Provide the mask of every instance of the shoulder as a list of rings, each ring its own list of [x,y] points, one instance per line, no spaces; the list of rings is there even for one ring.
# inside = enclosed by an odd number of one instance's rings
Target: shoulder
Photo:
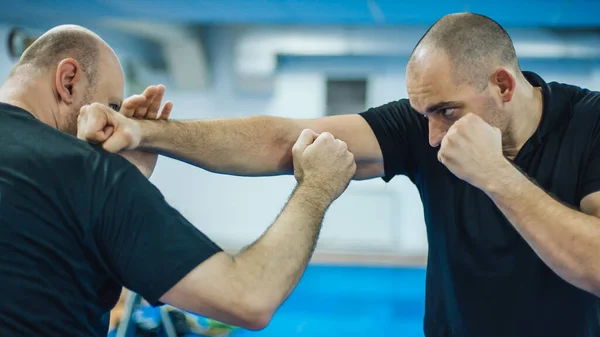
[[[95,176],[99,173],[121,169],[136,168],[120,155],[110,153],[104,150],[100,146],[83,141],[74,136],[61,131],[39,121],[26,111],[11,107],[7,108],[0,103],[0,133],[3,140],[14,145],[13,151],[18,152],[20,160],[35,163],[35,167],[50,171],[56,170],[71,175],[71,179],[90,175]]]
[[[85,162],[85,166],[89,168],[95,179],[106,185],[123,184],[123,180],[127,182],[133,179],[137,182],[148,182],[147,178],[131,163],[119,154],[111,153],[103,149],[99,145],[82,142],[79,146],[84,154]]]
[[[569,105],[573,113],[583,113],[587,114],[600,115],[600,92],[591,90],[570,84],[551,82],[548,85],[554,98]]]
[[[100,145],[87,142],[59,131],[56,139],[56,146],[62,147],[62,152],[75,157],[79,157],[86,168],[92,170],[95,174],[102,173],[106,173],[133,169],[137,170],[130,162],[120,155],[106,151]]]
[[[548,84],[552,93],[548,108],[552,111],[556,111],[555,123],[558,130],[563,130],[565,138],[563,139],[576,144],[582,149],[586,149],[595,151],[600,148],[600,92],[595,91],[573,85],[553,82]]]
[[[46,144],[41,146],[39,155],[53,163],[52,166],[61,167],[73,176],[70,178],[80,177],[89,182],[95,184],[100,184],[104,188],[112,182],[119,179],[123,175],[128,175],[139,173],[139,170],[128,161],[120,155],[106,151],[99,145],[86,142],[73,136],[49,127],[43,131],[44,135],[39,140]]]

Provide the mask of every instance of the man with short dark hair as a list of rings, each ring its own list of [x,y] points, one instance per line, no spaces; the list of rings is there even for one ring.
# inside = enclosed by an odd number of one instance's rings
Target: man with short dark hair
[[[318,135],[308,129],[301,133],[293,148],[297,185],[285,207],[270,228],[255,242],[233,257],[228,255],[166,202],[161,194],[140,172],[150,176],[156,162],[156,154],[137,152],[112,154],[74,137],[79,114],[110,111],[131,117],[166,118],[170,112],[170,102],[160,111],[165,86],[150,86],[144,93],[123,100],[123,73],[118,59],[110,47],[95,34],[78,26],[61,26],[48,31],[30,46],[0,89],[0,254],[0,336],[106,336],[109,323],[101,318],[116,304],[123,286],[138,293],[153,305],[164,303],[195,313],[249,329],[262,329],[299,281],[314,250],[324,214],[329,206],[345,189],[355,171],[355,162],[345,143],[326,133]],[[117,127],[104,132],[121,132]]]
[[[410,60],[414,60],[416,51],[429,47],[442,51],[449,56],[453,71],[454,80],[458,82],[466,82],[482,89],[488,84],[485,75],[488,71],[490,60],[494,60],[498,64],[503,64],[517,70],[519,66],[512,40],[503,27],[487,17],[479,15],[465,14],[451,14],[440,19],[424,34],[411,54]]]
[[[253,176],[291,173],[293,165],[289,151],[295,137],[306,127],[321,132],[328,131],[347,142],[357,161],[356,180],[382,177],[387,182],[397,175],[407,175],[417,187],[423,202],[429,245],[424,329],[427,336],[485,337],[546,336],[590,337],[600,335],[600,245],[600,93],[565,84],[547,83],[536,74],[519,70],[512,42],[500,25],[485,16],[469,13],[446,16],[433,25],[414,50],[407,67],[407,86],[409,97],[357,114],[306,120],[296,120],[263,116],[203,121],[141,121],[119,118],[117,123],[124,132],[116,132],[107,139],[93,135],[104,124],[81,121],[79,133],[80,138],[101,142],[110,151],[138,148],[157,151],[215,172]]]

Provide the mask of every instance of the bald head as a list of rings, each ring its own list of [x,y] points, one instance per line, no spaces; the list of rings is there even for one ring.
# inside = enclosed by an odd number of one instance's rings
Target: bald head
[[[82,27],[73,25],[63,25],[51,29],[41,36],[30,46],[24,52],[19,62],[15,67],[14,72],[18,72],[19,67],[25,66],[29,69],[46,70],[56,65],[63,59],[68,58],[72,58],[76,60],[87,78],[92,87],[97,83],[98,63],[100,57],[100,53],[109,46],[97,35],[91,31]]]
[[[431,53],[443,53],[445,58],[449,61],[456,79],[483,89],[488,81],[490,72],[496,67],[508,67],[515,71],[519,70],[519,67],[514,47],[511,39],[505,30],[495,21],[485,16],[471,13],[459,13],[445,16],[439,20],[426,32],[417,45],[410,58],[409,67],[426,62]]]
[[[111,47],[92,31],[79,26],[63,25],[49,30],[27,48],[0,90],[0,98],[19,106],[29,111],[43,121],[71,134],[77,134],[77,117],[82,106],[95,102],[106,105],[118,110],[123,99],[124,75],[119,59]]]

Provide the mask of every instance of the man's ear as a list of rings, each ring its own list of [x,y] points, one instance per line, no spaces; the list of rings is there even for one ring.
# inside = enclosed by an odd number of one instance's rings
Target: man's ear
[[[516,86],[516,79],[507,69],[501,68],[494,72],[491,78],[492,83],[496,86],[499,95],[502,99],[503,102],[507,103],[511,101],[515,92]]]
[[[61,101],[68,105],[72,104],[74,100],[75,90],[75,84],[81,80],[83,76],[80,66],[76,60],[72,58],[63,59],[58,65],[55,76],[55,82],[58,98]]]

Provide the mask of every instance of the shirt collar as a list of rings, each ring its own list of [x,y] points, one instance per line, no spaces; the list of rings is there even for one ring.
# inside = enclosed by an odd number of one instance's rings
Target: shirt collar
[[[541,88],[543,102],[541,122],[532,138],[539,142],[557,125],[560,120],[561,116],[569,115],[564,113],[568,107],[568,100],[563,90],[560,90],[561,86],[555,86],[547,83],[537,74],[533,72],[524,71],[523,74],[527,80],[532,86]]]

